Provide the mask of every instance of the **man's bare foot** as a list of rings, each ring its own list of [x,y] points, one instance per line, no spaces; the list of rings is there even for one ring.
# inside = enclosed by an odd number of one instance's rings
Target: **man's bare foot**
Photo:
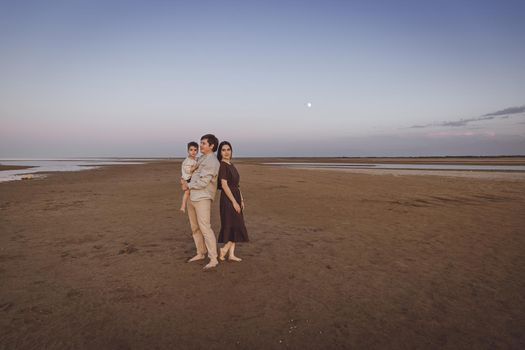
[[[219,248],[220,253],[219,255],[219,259],[222,261],[226,260],[225,259],[226,254],[228,250],[222,250],[225,248]]]
[[[188,263],[191,262],[202,260],[206,259],[205,258],[205,255],[198,254],[193,257],[187,260]]]
[[[235,256],[234,255],[230,255],[229,257],[229,261],[230,260],[238,262],[241,262],[242,260],[242,259]]]
[[[204,266],[203,270],[209,270],[216,267],[218,265],[218,261],[217,260],[213,260],[208,263],[208,264]]]

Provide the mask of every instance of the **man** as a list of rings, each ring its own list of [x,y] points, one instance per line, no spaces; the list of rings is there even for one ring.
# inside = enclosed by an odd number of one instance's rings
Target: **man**
[[[185,181],[181,179],[181,183],[184,190],[190,189],[190,199],[188,202],[188,214],[194,241],[196,246],[197,254],[187,261],[191,262],[205,259],[207,251],[210,262],[203,268],[207,270],[218,266],[216,238],[211,226],[211,204],[215,197],[217,189],[217,181],[220,164],[214,153],[217,149],[218,145],[218,140],[213,134],[207,134],[201,137],[200,144],[200,150],[203,155],[198,161],[197,168],[193,173],[189,184]]]

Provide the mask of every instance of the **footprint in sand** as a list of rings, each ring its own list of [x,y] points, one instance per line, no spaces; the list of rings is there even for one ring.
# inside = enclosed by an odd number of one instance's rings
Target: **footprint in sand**
[[[127,245],[127,246],[120,250],[119,251],[118,253],[119,255],[124,254],[131,254],[138,251],[139,250],[132,245]]]

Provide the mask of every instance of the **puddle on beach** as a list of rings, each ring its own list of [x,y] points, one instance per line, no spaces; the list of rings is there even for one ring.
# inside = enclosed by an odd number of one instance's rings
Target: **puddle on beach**
[[[268,165],[272,165],[283,166],[291,168],[308,169],[374,169],[421,170],[447,170],[470,171],[512,171],[525,172],[525,165],[488,165],[442,164],[376,164],[354,163],[293,163],[279,162],[277,163],[262,163]]]
[[[0,160],[0,164],[6,166],[26,166],[31,168],[11,170],[6,170],[0,171],[0,182],[23,180],[26,174],[34,174],[31,178],[41,178],[46,175],[36,173],[49,172],[80,171],[94,169],[106,165],[120,165],[143,164],[146,159],[142,159],[122,160],[103,159],[73,160]],[[142,160],[140,162],[136,160]]]

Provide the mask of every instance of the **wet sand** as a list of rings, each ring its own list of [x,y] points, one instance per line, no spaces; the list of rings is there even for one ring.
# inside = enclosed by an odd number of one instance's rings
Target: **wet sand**
[[[245,261],[221,263],[213,272],[202,272],[203,263],[184,263],[194,252],[187,217],[177,212],[182,197],[177,182],[181,162],[169,161],[138,165],[110,166],[76,173],[56,173],[42,179],[0,183],[0,348],[43,349],[119,349],[232,348],[255,349],[288,348],[298,349],[369,348],[474,349],[517,349],[525,347],[525,260],[525,181],[471,177],[374,175],[342,171],[290,169],[257,165],[258,160],[237,162],[246,204],[245,216],[251,243],[239,245],[237,252]],[[218,199],[213,206],[212,225],[218,233]]]
[[[452,177],[474,178],[481,179],[512,181],[525,181],[525,172],[521,171],[500,171],[484,170],[480,171],[464,170],[426,170],[404,169],[350,169],[352,168],[336,169],[325,168],[321,170],[331,171],[375,175],[382,176],[386,175],[401,176],[405,176],[409,175],[416,176],[429,176]],[[317,171],[320,169],[308,168],[304,168],[304,170],[310,170]]]
[[[243,158],[244,162],[254,163],[269,162],[313,162],[336,163],[363,163],[372,164],[376,163],[391,164],[433,164],[452,165],[456,164],[467,165],[525,165],[525,156],[515,156],[477,157],[473,156],[469,157],[461,157],[456,157],[331,157],[294,157],[254,158]]]

